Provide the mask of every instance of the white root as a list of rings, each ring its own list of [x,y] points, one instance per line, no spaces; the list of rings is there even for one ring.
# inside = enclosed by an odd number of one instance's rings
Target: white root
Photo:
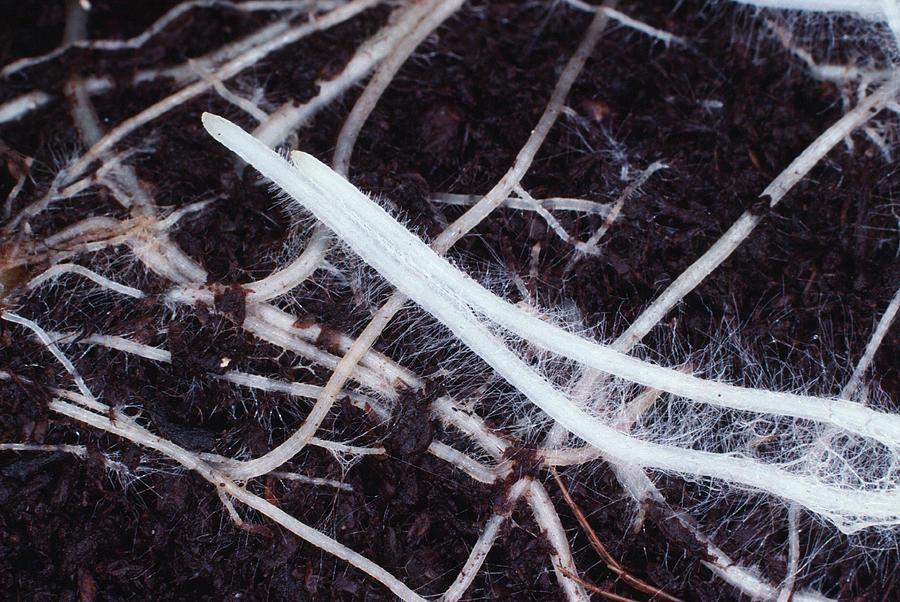
[[[55,280],[61,275],[70,273],[79,275],[89,279],[104,288],[123,295],[139,299],[145,297],[145,294],[139,289],[118,283],[103,276],[89,269],[79,265],[70,263],[61,263],[51,267],[29,281],[26,286],[29,290],[34,290],[49,280]]]
[[[537,521],[552,549],[551,558],[552,564],[558,580],[569,601],[574,602],[587,602],[589,597],[583,586],[571,576],[578,574],[565,532],[558,515],[546,490],[541,484],[530,479],[529,488],[525,491],[525,496]]]
[[[50,409],[91,426],[125,438],[137,444],[159,452],[200,475],[216,487],[220,491],[254,509],[281,525],[302,539],[361,570],[383,584],[404,601],[424,602],[424,599],[383,568],[367,558],[295,518],[272,504],[237,485],[226,476],[209,465],[196,454],[153,434],[135,423],[126,416],[119,414],[114,421],[107,417],[58,399],[49,404]]]
[[[453,583],[440,598],[440,602],[455,602],[459,600],[471,585],[477,575],[496,539],[500,530],[518,499],[532,483],[526,479],[520,479],[508,490],[504,506],[510,510],[506,513],[493,513],[484,526],[478,539],[470,552],[468,559]]]
[[[298,200],[395,286],[450,328],[465,343],[526,396],[567,429],[601,449],[606,455],[650,468],[707,476],[759,489],[796,502],[832,520],[848,531],[872,524],[891,524],[900,521],[900,492],[897,488],[869,491],[845,489],[746,458],[652,444],[619,433],[576,406],[495,338],[478,316],[484,316],[534,344],[584,364],[634,382],[713,405],[813,420],[882,442],[890,448],[900,448],[900,417],[845,401],[742,388],[697,378],[617,353],[610,348],[563,331],[498,298],[444,260],[359,191],[311,156],[295,152],[292,156],[297,170],[241,129],[220,117],[204,114],[204,124],[213,136]]]
[[[69,359],[58,347],[51,336],[42,327],[32,320],[26,318],[7,310],[0,312],[0,317],[5,320],[21,325],[30,330],[47,350],[49,350],[71,376],[82,395],[95,407],[99,403],[88,388],[82,376]]]
[[[611,203],[601,203],[585,199],[554,197],[539,199],[529,199],[513,197],[508,197],[497,207],[530,211],[536,211],[535,202],[548,211],[553,210],[580,212],[587,214],[594,214],[604,217],[609,214]],[[450,205],[471,206],[477,203],[483,197],[479,195],[474,195],[447,193],[437,193],[430,197],[431,201]]]
[[[883,0],[732,0],[736,2],[766,8],[820,12],[840,12],[855,13],[865,18],[881,20],[885,17],[884,12]]]
[[[357,365],[367,353],[393,314],[385,314],[385,319],[371,321],[334,368],[326,385],[321,391],[314,406],[307,416],[302,426],[283,443],[262,456],[229,468],[228,473],[235,479],[244,480],[270,472],[289,460],[301,451],[318,430],[353,371],[358,369]]]
[[[0,71],[0,76],[5,78],[19,71],[51,60],[59,56],[71,48],[81,48],[99,51],[117,51],[139,48],[162,31],[182,15],[196,8],[219,6],[245,12],[266,11],[288,11],[309,10],[312,5],[304,0],[288,2],[231,2],[227,0],[193,0],[175,5],[140,34],[126,40],[94,40],[74,39],[43,55],[21,59],[7,65]]]
[[[0,451],[33,452],[58,452],[69,453],[83,459],[88,455],[87,447],[82,445],[58,444],[40,444],[18,443],[0,443]]]
[[[801,507],[826,517],[846,532],[900,523],[900,490],[891,471],[878,480],[863,474],[851,485],[822,469],[830,452],[841,463],[841,439],[864,440],[896,466],[900,452],[900,416],[850,402],[900,307],[900,290],[890,302],[839,400],[736,387],[687,375],[624,355],[744,240],[761,219],[748,213],[646,310],[618,340],[608,347],[566,331],[491,294],[439,256],[498,206],[536,211],[559,237],[575,246],[567,270],[585,254],[592,254],[627,197],[660,165],[654,164],[611,205],[579,199],[533,199],[520,182],[564,105],[565,98],[609,18],[669,45],[683,39],[635,20],[611,7],[566,0],[567,4],[596,14],[588,33],[560,77],[545,112],[508,172],[486,196],[441,195],[438,201],[477,206],[443,233],[431,250],[360,193],[308,155],[292,155],[301,173],[269,156],[227,122],[204,115],[207,129],[311,209],[321,221],[298,259],[266,277],[243,285],[247,307],[242,330],[331,372],[326,388],[234,370],[210,377],[245,388],[318,400],[301,428],[279,446],[251,461],[191,452],[155,435],[95,398],[64,349],[66,343],[99,345],[151,361],[172,362],[170,352],[117,335],[54,333],[9,310],[1,318],[27,328],[72,377],[79,392],[55,390],[52,410],[155,450],[198,472],[214,485],[235,524],[243,524],[233,500],[242,501],[313,544],[363,570],[405,600],[423,599],[387,571],[287,514],[233,481],[266,475],[349,492],[352,488],[341,481],[273,470],[309,444],[330,451],[337,458],[385,454],[387,450],[327,439],[319,428],[339,395],[382,421],[391,418],[387,405],[403,388],[422,388],[427,381],[371,347],[408,297],[423,306],[524,395],[557,421],[535,458],[545,466],[585,464],[603,456],[632,498],[666,503],[644,469],[659,469],[767,492],[784,499],[788,506],[788,567],[784,581],[776,586],[737,564],[708,540],[686,514],[671,516],[707,548],[709,570],[755,599],[818,601],[826,598],[797,589],[802,571],[797,518]],[[131,84],[167,77],[184,88],[104,133],[88,97],[112,89],[114,80],[99,75],[65,85],[70,110],[90,151],[55,179],[48,192],[6,223],[4,233],[30,234],[29,216],[98,185],[132,213],[132,219],[88,218],[38,242],[26,241],[8,265],[56,264],[25,284],[32,291],[68,274],[86,278],[104,290],[140,300],[146,293],[64,259],[125,243],[140,263],[168,283],[163,302],[214,306],[219,286],[169,235],[179,218],[210,203],[194,203],[163,218],[153,198],[125,162],[133,150],[110,156],[114,146],[133,131],[210,89],[258,121],[257,138],[271,148],[378,67],[340,134],[335,155],[336,171],[346,173],[355,140],[372,107],[413,49],[462,3],[413,0],[394,9],[389,25],[359,46],[341,74],[320,84],[318,94],[301,107],[290,100],[270,114],[259,90],[250,100],[232,92],[224,83],[278,48],[365,11],[380,1],[196,0],[180,4],[131,40],[82,41],[87,0],[69,2],[68,42],[48,55],[17,61],[0,71],[0,77],[55,58],[70,47],[90,45],[98,51],[140,47],[186,11],[198,6],[219,6],[244,11],[290,11],[292,16],[198,58],[172,67],[137,71]],[[715,454],[667,440],[660,444],[629,434],[636,421],[667,402],[666,394],[693,399],[699,412],[707,405],[816,423],[804,436],[817,439],[802,460],[768,464],[736,452]],[[308,324],[267,302],[287,294],[319,269],[338,271],[324,259],[332,243],[328,227],[398,289],[358,339]],[[859,128],[889,159],[893,137],[870,119],[883,107],[900,114],[900,78],[892,71],[861,65],[820,65],[773,25],[788,49],[809,66],[813,76],[843,85],[847,115],[824,133],[766,189],[773,205],[831,149]],[[563,527],[544,487],[527,476],[505,489],[503,505],[487,520],[462,569],[441,600],[459,600],[471,586],[518,498],[525,496],[551,548],[552,566],[568,600],[587,600]],[[520,444],[444,396],[431,403],[432,415],[463,433],[494,460],[485,464],[441,441],[432,441],[427,450],[477,482],[495,485],[509,478],[516,464],[505,455]],[[886,24],[900,40],[900,5],[894,0],[736,0],[763,7],[850,12]],[[510,346],[508,335],[567,360],[584,379],[564,391]],[[650,387],[615,415],[599,417],[598,390],[612,380],[607,374]],[[587,242],[573,241],[549,210],[582,211],[607,219]],[[0,104],[0,124],[17,120],[58,98],[36,90]],[[0,443],[0,451],[60,451],[86,457],[84,446]],[[588,442],[584,447],[560,448],[567,430]],[[540,246],[534,246],[530,276],[537,281]],[[3,209],[9,219],[13,199],[26,181],[22,176]],[[310,11],[310,22],[292,27],[299,13]],[[525,299],[533,298],[523,278],[515,277]],[[347,389],[350,379],[378,396]],[[854,108],[849,80],[857,83],[859,105]],[[0,370],[0,379],[28,379]],[[321,350],[320,335],[328,337],[328,351]]]
[[[615,350],[626,352],[631,349],[686,295],[727,258],[749,235],[762,220],[761,216],[746,210],[710,249],[699,258],[657,297],[613,344]],[[789,164],[761,193],[759,197],[769,197],[769,207],[775,207],[789,190],[807,174],[832,148],[856,129],[867,122],[895,98],[900,90],[900,73],[896,73],[880,89],[862,101],[823,133]]]
[[[59,174],[62,185],[70,183],[85,173],[92,162],[101,158],[118,142],[137,129],[212,88],[211,82],[223,82],[237,75],[244,70],[257,63],[271,53],[300,39],[314,32],[332,27],[377,4],[381,0],[355,0],[341,6],[313,21],[294,27],[275,38],[251,49],[221,66],[206,80],[198,81],[159,101],[116,126],[100,139],[72,165],[65,171]]]
[[[298,106],[291,99],[270,114],[268,119],[259,124],[253,133],[259,139],[271,147],[278,145],[293,132],[304,125],[321,109],[331,103],[364,77],[383,60],[408,32],[407,14],[418,13],[421,3],[410,5],[404,5],[395,9],[392,20],[368,40],[361,44],[338,76],[326,81],[319,82],[319,93],[308,101]]]
[[[321,266],[327,252],[331,245],[329,234],[322,229],[317,229],[313,233],[304,250],[291,264],[255,282],[248,283],[245,287],[248,291],[247,298],[248,303],[267,301],[285,294],[302,283],[317,269]]]
[[[477,203],[441,233],[431,245],[438,254],[446,253],[459,239],[481,222],[509,196],[511,191],[519,184],[531,166],[535,156],[564,107],[565,100],[582,69],[601,38],[608,23],[608,16],[602,11],[595,15],[577,48],[570,58],[559,77],[549,100],[541,116],[524,145],[520,149],[512,166],[495,186]],[[616,0],[607,0],[603,6],[610,7],[615,6]]]
[[[850,399],[855,394],[861,383],[863,378],[884,338],[893,323],[900,308],[900,288],[895,293],[878,323],[867,345],[850,378],[842,390],[841,398]]]
[[[399,40],[392,45],[391,52],[383,61],[346,119],[338,136],[333,163],[334,171],[347,176],[352,151],[359,133],[379,99],[403,64],[424,39],[462,6],[464,0],[422,0],[412,5],[404,16],[403,22],[398,24]]]

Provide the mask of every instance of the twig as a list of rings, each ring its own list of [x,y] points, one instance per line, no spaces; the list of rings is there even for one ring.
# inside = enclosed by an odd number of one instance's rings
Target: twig
[[[596,552],[601,556],[609,569],[622,579],[626,583],[638,590],[663,600],[674,602],[682,602],[680,598],[670,595],[660,588],[654,586],[630,574],[607,550],[572,497],[555,468],[551,466],[550,470],[567,504],[575,515],[576,519]]]

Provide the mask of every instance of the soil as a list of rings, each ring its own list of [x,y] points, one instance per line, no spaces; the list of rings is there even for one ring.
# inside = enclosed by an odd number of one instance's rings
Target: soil
[[[477,274],[489,266],[521,275],[543,307],[566,307],[596,334],[613,337],[747,209],[772,178],[844,111],[839,87],[818,81],[748,13],[728,4],[691,1],[620,2],[620,11],[687,40],[670,46],[618,25],[608,30],[567,99],[568,109],[554,128],[523,184],[535,198],[578,197],[606,203],[616,199],[630,176],[659,159],[669,164],[627,202],[596,255],[565,271],[573,246],[557,237],[537,214],[502,209],[455,246],[452,260]],[[0,453],[0,591],[14,600],[225,599],[272,600],[388,600],[393,596],[374,580],[252,513],[243,513],[253,529],[236,528],[209,483],[136,446],[50,413],[48,387],[70,385],[51,353],[5,320],[0,330],[0,412],[0,442],[87,444],[87,460],[62,453]],[[243,371],[323,385],[329,373],[246,333],[242,284],[262,277],[283,263],[296,234],[292,215],[202,130],[199,115],[208,110],[248,124],[246,116],[213,92],[194,99],[140,130],[116,148],[134,147],[137,174],[159,207],[174,208],[206,198],[210,206],[181,220],[172,238],[222,285],[214,307],[171,308],[159,300],[88,294],[92,287],[74,276],[15,298],[16,311],[54,329],[127,336],[171,351],[171,364],[146,361],[100,346],[72,346],[74,360],[92,390],[109,404],[132,408],[156,432],[191,450],[260,455],[293,432],[309,405],[274,394],[250,394],[218,379],[224,358]],[[641,354],[667,364],[715,355],[717,378],[837,395],[900,281],[896,205],[900,174],[868,137],[855,133],[852,147],[840,145],[766,217],[747,242],[645,339]],[[463,210],[428,201],[433,192],[483,194],[505,173],[528,136],[591,17],[561,2],[470,2],[428,39],[399,73],[363,129],[351,163],[351,178],[360,188],[382,196],[426,239]],[[504,489],[479,485],[423,451],[433,439],[465,445],[460,435],[428,420],[429,395],[477,390],[489,375],[451,342],[422,348],[421,316],[412,309],[389,328],[376,347],[429,379],[428,394],[408,394],[388,425],[345,402],[324,427],[339,441],[385,446],[388,454],[347,463],[318,448],[306,449],[290,464],[308,476],[341,481],[344,490],[270,478],[251,482],[251,490],[373,560],[425,596],[441,594],[453,581]],[[81,146],[62,93],[72,75],[113,75],[115,89],[91,99],[108,128],[174,91],[170,80],[128,85],[133,72],[180,63],[253,31],[277,17],[268,11],[249,15],[220,4],[192,9],[138,49],[74,49],[1,81],[0,102],[37,88],[57,97],[46,108],[0,126],[0,197],[12,191],[23,156],[35,157],[30,179],[12,205],[12,215],[41,194],[54,174]],[[629,528],[635,513],[609,467],[599,461],[561,475],[609,553],[637,577],[689,601],[742,599],[704,566],[701,546],[658,511],[636,533]],[[721,548],[777,583],[786,574],[786,530],[781,503],[744,494],[710,495],[707,485],[655,474],[670,505],[691,510]],[[900,600],[896,549],[880,534],[848,538],[805,516],[801,544],[812,560],[799,585],[845,600]],[[248,96],[262,86],[270,111],[290,98],[303,102],[315,93],[318,80],[338,73],[357,45],[387,21],[383,7],[275,53],[231,82],[231,88]],[[558,600],[561,596],[539,528],[524,503],[513,511],[466,600]],[[359,281],[378,288],[368,298],[328,273],[293,295],[289,311],[339,332],[358,333],[387,291],[366,268],[349,266]],[[53,50],[64,29],[64,3],[0,2],[0,64]],[[614,576],[591,548],[553,480],[523,460],[520,465],[544,481],[568,533],[582,578],[620,596],[649,599]],[[176,2],[93,2],[87,36],[94,39],[136,36]],[[126,216],[115,200],[93,188],[30,221],[36,239],[91,215]],[[329,162],[339,130],[360,89],[355,88],[300,130],[292,145]],[[73,258],[155,296],[168,286],[118,248]],[[889,399],[900,400],[900,329],[888,332],[870,372]],[[573,238],[585,241],[603,222],[597,216],[555,212]],[[516,421],[484,412],[525,451],[540,439],[521,435]],[[140,478],[121,478],[104,467],[103,454],[112,454]],[[473,365],[465,378],[440,376],[464,361]],[[6,286],[23,282],[28,272],[7,272]]]

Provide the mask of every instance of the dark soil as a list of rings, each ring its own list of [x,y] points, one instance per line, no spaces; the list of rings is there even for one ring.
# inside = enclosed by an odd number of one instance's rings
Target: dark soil
[[[595,256],[564,272],[572,249],[532,213],[501,210],[453,248],[454,261],[477,272],[496,264],[523,277],[546,307],[569,304],[597,332],[613,337],[735,220],[776,174],[842,113],[841,89],[816,81],[747,15],[719,2],[621,2],[620,10],[689,41],[668,47],[622,26],[609,29],[566,102],[571,111],[560,118],[523,183],[535,198],[562,196],[610,202],[623,190],[622,168],[641,169],[658,159],[669,163],[629,201]],[[383,586],[258,516],[243,515],[260,526],[249,532],[235,528],[210,484],[135,446],[50,413],[48,386],[70,386],[54,357],[22,329],[0,320],[0,412],[0,442],[80,443],[91,450],[86,461],[61,453],[0,453],[0,592],[16,600],[223,599],[391,600]],[[206,94],[153,122],[120,145],[140,148],[132,162],[157,205],[171,208],[213,197],[207,209],[182,219],[173,237],[222,287],[214,308],[169,308],[160,302],[89,293],[93,286],[74,276],[15,299],[16,311],[52,329],[123,335],[172,351],[172,364],[153,363],[97,346],[70,346],[77,366],[99,398],[113,405],[137,407],[152,430],[192,450],[259,455],[294,431],[308,404],[246,391],[214,379],[225,356],[244,371],[321,385],[329,374],[242,331],[245,308],[240,284],[264,276],[280,263],[293,233],[291,219],[257,181],[204,133],[200,112],[216,112],[247,126],[246,116],[214,94]],[[737,381],[789,389],[809,382],[816,393],[835,395],[845,381],[900,280],[895,196],[900,176],[866,137],[854,134],[852,150],[841,144],[769,215],[746,243],[646,338],[643,353],[666,364],[689,359],[714,346],[731,351],[714,372]],[[434,236],[461,209],[429,204],[430,192],[484,193],[506,172],[536,121],[590,17],[558,2],[472,2],[428,39],[395,79],[363,130],[351,164],[351,177],[361,188],[387,197],[423,237]],[[453,581],[503,490],[479,485],[423,451],[434,437],[452,443],[458,435],[428,421],[427,399],[409,394],[388,426],[345,403],[326,426],[339,441],[385,446],[390,454],[344,466],[319,448],[307,449],[291,463],[306,475],[340,480],[350,491],[268,478],[252,482],[250,489],[383,566],[423,595],[441,594]],[[741,599],[709,572],[698,544],[655,512],[637,534],[628,529],[635,512],[609,468],[600,462],[562,475],[608,551],[636,576],[688,601]],[[193,9],[139,50],[73,50],[0,82],[0,103],[35,88],[59,96],[69,76],[111,74],[122,83],[140,69],[174,65],[244,35],[277,17],[264,11],[251,16],[220,6]],[[702,485],[660,475],[660,485],[673,507],[705,509],[697,518],[722,548],[777,583],[786,571],[784,508],[775,501],[739,496],[710,500]],[[847,600],[900,600],[896,555],[877,537],[848,539],[805,517],[801,543],[813,562],[801,585]],[[270,111],[290,97],[302,102],[316,93],[316,80],[338,72],[355,47],[385,22],[388,10],[378,9],[272,55],[231,82],[238,92],[264,87]],[[539,529],[524,503],[514,511],[466,599],[555,600],[561,597]],[[36,157],[31,179],[13,205],[12,214],[39,195],[80,144],[65,102],[60,98],[23,119],[0,125],[0,198],[13,188],[20,155]],[[52,50],[61,38],[65,14],[62,2],[0,2],[0,64]],[[297,293],[292,312],[338,331],[357,333],[379,299],[360,299],[351,288],[324,276]],[[377,346],[422,375],[455,365],[456,346],[422,349],[421,332],[409,329],[420,317],[412,311],[389,328]],[[89,38],[120,38],[138,34],[175,3],[93,1]],[[539,472],[556,504],[584,579],[619,595],[649,599],[614,577],[590,546],[552,479]],[[174,91],[168,80],[133,86],[122,84],[92,100],[108,128]],[[94,189],[31,220],[37,239],[89,215],[125,215],[113,199]],[[355,89],[300,131],[295,146],[329,162],[336,135],[360,89]],[[118,249],[74,258],[154,295],[165,291],[166,284]],[[888,333],[871,371],[890,399],[900,400],[900,329]],[[559,221],[575,238],[585,241],[603,220],[558,212]],[[475,389],[484,373],[476,363],[469,378],[431,380],[432,391]],[[104,467],[101,453],[112,453],[141,478],[124,482]],[[536,280],[529,280],[532,248],[541,245]],[[484,411],[498,427],[513,427],[488,407]],[[8,285],[28,275],[7,273]]]

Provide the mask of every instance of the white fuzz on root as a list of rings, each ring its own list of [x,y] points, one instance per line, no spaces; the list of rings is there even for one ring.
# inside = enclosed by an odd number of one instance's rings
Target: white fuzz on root
[[[872,23],[882,23],[887,26],[890,33],[888,41],[893,37],[892,43],[896,46],[893,53],[900,49],[900,5],[897,0],[732,0],[738,3],[754,6],[760,8],[799,11],[805,14],[816,13],[829,13],[844,14],[863,20],[865,35],[874,33]]]
[[[757,7],[818,12],[842,12],[853,13],[866,18],[876,20],[885,19],[885,5],[890,4],[895,0],[733,0],[739,3],[752,5]]]
[[[885,526],[900,523],[900,486],[896,475],[900,450],[900,417],[848,401],[745,388],[699,378],[633,358],[554,326],[491,293],[428,247],[361,192],[310,155],[296,152],[291,155],[296,169],[256,139],[221,117],[204,113],[203,123],[211,135],[261,172],[309,210],[388,281],[438,319],[515,388],[565,428],[591,444],[607,457],[628,463],[698,477],[710,477],[732,485],[763,491],[800,505],[834,522],[842,531],[851,532],[874,525]],[[715,453],[669,443],[656,443],[623,434],[574,401],[504,343],[491,329],[499,326],[529,343],[582,365],[693,401],[683,405],[683,412],[703,411],[703,404],[759,415],[759,419],[785,426],[784,445],[804,444],[805,436],[796,441],[790,430],[795,424],[810,421],[815,429],[835,428],[844,434],[824,466],[814,465],[807,457],[781,461],[779,457],[758,459],[751,454],[734,451]],[[869,458],[882,469],[848,483],[847,474],[855,471],[855,458]]]

